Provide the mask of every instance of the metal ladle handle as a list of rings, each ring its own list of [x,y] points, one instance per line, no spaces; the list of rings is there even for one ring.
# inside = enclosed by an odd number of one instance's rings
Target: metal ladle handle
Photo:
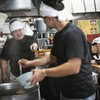
[[[19,65],[20,71],[20,76],[22,73],[22,65],[21,64]]]

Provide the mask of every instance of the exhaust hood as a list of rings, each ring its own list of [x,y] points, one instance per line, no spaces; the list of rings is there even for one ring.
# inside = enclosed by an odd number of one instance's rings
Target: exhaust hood
[[[39,16],[39,9],[41,1],[42,0],[0,0],[0,12],[5,12],[9,17],[13,17],[28,16]]]
[[[0,0],[0,11],[10,11],[23,10],[30,10],[34,8],[39,8],[39,5],[41,0]]]
[[[0,0],[0,11],[5,11],[18,10],[30,10],[32,8],[31,1],[32,0]]]

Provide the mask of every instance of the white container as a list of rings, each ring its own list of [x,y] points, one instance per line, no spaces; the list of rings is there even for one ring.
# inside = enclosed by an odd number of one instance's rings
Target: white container
[[[92,72],[92,76],[94,83],[94,84],[98,84],[98,74],[94,72]]]
[[[44,52],[44,56],[49,55],[51,53],[49,52]]]
[[[27,82],[27,80],[28,80],[32,77],[33,73],[34,72],[27,72],[23,74],[16,78],[16,81],[22,86],[26,89],[32,88],[34,85],[31,85],[31,82]]]

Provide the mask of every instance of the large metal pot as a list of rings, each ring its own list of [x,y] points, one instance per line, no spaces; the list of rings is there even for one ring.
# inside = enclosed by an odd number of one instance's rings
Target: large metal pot
[[[3,83],[5,84],[0,84],[0,100],[38,100],[38,86],[36,86],[32,88],[27,90],[23,89],[23,87],[22,87],[17,83]]]
[[[39,18],[36,22],[37,31],[43,33],[47,31],[47,27],[43,20],[44,19]]]

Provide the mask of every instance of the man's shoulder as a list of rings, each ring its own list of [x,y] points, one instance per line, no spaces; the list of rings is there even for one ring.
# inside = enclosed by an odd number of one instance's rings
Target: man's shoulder
[[[11,39],[6,39],[8,40],[5,42],[10,43],[16,40],[13,38],[9,38]]]
[[[77,26],[73,24],[71,24],[68,30],[69,35],[76,36],[85,36],[84,32]]]
[[[28,35],[24,35],[25,38],[29,38],[33,36]]]
[[[72,24],[69,29],[72,31],[70,32],[78,32],[82,30],[77,26],[73,24]]]
[[[25,34],[24,39],[25,41],[36,42],[37,42],[37,39],[33,36],[26,36]]]
[[[63,32],[66,33],[73,33],[74,32],[75,33],[78,29],[79,28],[75,25],[71,23],[68,23],[65,27]]]
[[[32,36],[26,35],[25,34],[24,39],[32,39],[34,37]]]

